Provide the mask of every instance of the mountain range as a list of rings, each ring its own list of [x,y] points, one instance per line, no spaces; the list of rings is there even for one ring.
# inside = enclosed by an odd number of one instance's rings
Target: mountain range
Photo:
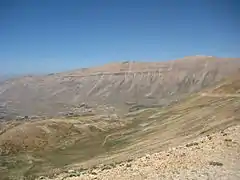
[[[107,64],[99,67],[85,68],[73,71],[45,75],[16,77],[5,81],[0,84],[0,101],[2,118],[10,119],[19,116],[60,116],[68,114],[72,115],[95,114],[116,114],[120,115],[127,112],[146,107],[159,106],[165,106],[177,101],[189,94],[198,91],[215,83],[233,73],[239,71],[240,65],[240,58],[220,58],[209,56],[190,56],[178,60],[174,60],[163,62],[139,62],[129,61]]]
[[[53,180],[98,179],[104,179],[116,177],[123,180],[130,179],[155,179],[159,177],[166,179],[187,179],[196,179],[207,178],[218,179],[222,176],[226,179],[238,179],[239,167],[239,146],[240,98],[240,58],[222,58],[202,56],[191,56],[176,60],[161,62],[115,62],[98,67],[86,68],[67,72],[16,77],[0,82],[0,113],[1,117],[0,126],[0,177],[5,180],[16,179],[38,180],[43,179]]]

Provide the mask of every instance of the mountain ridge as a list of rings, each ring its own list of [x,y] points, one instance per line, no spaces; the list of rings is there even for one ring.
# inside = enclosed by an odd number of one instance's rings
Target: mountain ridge
[[[99,106],[104,105],[110,107],[103,110],[103,114],[113,113],[107,109],[115,109],[114,113],[121,114],[121,111],[127,112],[133,106],[150,106],[155,105],[164,106],[179,100],[190,93],[196,92],[217,82],[223,78],[237,71],[240,67],[240,58],[222,58],[199,56],[194,56],[180,59],[162,62],[129,62],[131,61],[112,63],[101,66],[76,70],[60,73],[55,73],[42,76],[27,76],[8,80],[0,85],[0,104],[4,104],[5,114],[9,114],[9,119],[19,116],[59,116],[59,114],[73,113],[80,115],[87,110],[82,108],[82,104],[86,104],[89,107],[87,111],[91,111],[96,114],[100,114]]]
[[[219,162],[213,150],[215,140],[211,134],[219,131],[221,136],[220,147],[225,147],[235,154],[233,158],[239,157],[239,144],[235,144],[226,139],[231,138],[225,128],[239,127],[240,119],[240,75],[240,71],[211,86],[198,92],[189,94],[181,100],[168,106],[160,107],[144,108],[127,114],[123,117],[112,119],[97,115],[55,118],[50,118],[33,121],[24,120],[6,121],[0,124],[0,150],[1,156],[0,171],[1,177],[7,177],[9,176],[18,178],[23,177],[30,180],[43,175],[47,177],[55,176],[62,173],[72,169],[77,172],[87,168],[86,175],[98,166],[101,170],[102,165],[106,167],[123,163],[129,163],[134,159],[142,157],[147,153],[158,153],[173,147],[178,152],[179,147],[183,142],[183,146],[191,150],[183,153],[192,153],[191,149],[197,147],[200,156],[203,149],[207,150],[207,154],[211,153],[211,157],[214,157],[214,162]],[[207,143],[201,143],[201,139],[196,145],[196,138],[205,137]],[[229,167],[226,159],[220,162],[224,164],[224,168]],[[221,157],[226,155],[227,152],[222,152]],[[238,147],[238,149],[232,149],[232,145]],[[166,161],[169,157],[161,156]],[[109,173],[114,172],[114,169],[109,169]],[[193,158],[189,164],[194,164]],[[204,161],[203,167],[209,161]],[[239,167],[237,163],[233,167]],[[79,174],[80,180],[83,176]],[[237,137],[233,139],[235,143]]]

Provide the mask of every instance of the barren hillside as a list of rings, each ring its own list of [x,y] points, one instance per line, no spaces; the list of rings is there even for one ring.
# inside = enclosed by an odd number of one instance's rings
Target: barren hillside
[[[92,115],[88,116],[53,118],[39,121],[13,121],[1,123],[0,131],[0,150],[1,156],[0,173],[1,177],[6,177],[11,176],[17,179],[24,176],[30,179],[42,175],[50,176],[73,169],[75,173],[76,179],[83,178],[97,178],[104,179],[107,177],[97,170],[97,177],[91,173],[96,165],[104,164],[104,168],[112,168],[124,160],[126,164],[133,159],[136,159],[133,166],[138,165],[138,160],[136,158],[149,154],[166,150],[171,147],[177,146],[183,143],[189,143],[200,137],[205,137],[233,126],[239,125],[240,115],[240,98],[239,94],[240,77],[239,73],[231,77],[226,78],[210,88],[205,89],[199,92],[191,94],[180,101],[165,107],[160,107],[146,108],[136,111],[128,113],[118,119],[113,120],[105,119],[105,117]],[[235,135],[221,137],[220,144],[216,144],[217,149],[216,154],[210,154],[214,152],[204,147],[215,147],[215,139],[195,147],[201,148],[193,152],[200,156],[202,147],[205,153],[209,154],[210,159],[203,159],[204,164],[208,161],[219,161],[215,158],[223,157],[224,168],[237,167],[237,163],[230,165],[226,162],[228,157],[232,159],[239,157],[239,146],[230,143],[230,151],[233,155],[229,156],[220,150],[224,146],[221,142]],[[196,159],[178,157],[183,160],[183,168],[186,160],[188,166],[195,163]],[[149,162],[146,168],[140,169],[149,176],[152,170]],[[131,176],[135,176],[128,171],[120,168],[120,173],[127,172],[123,178],[127,179]],[[109,170],[109,177],[115,176],[119,169]],[[174,158],[172,158],[170,163],[175,164]],[[187,154],[192,152],[187,152],[183,149],[183,153]],[[73,174],[67,173],[67,178]],[[82,168],[87,170],[82,173]],[[232,144],[235,149],[231,149]],[[208,163],[207,167],[212,167]],[[235,171],[231,172],[235,175]],[[82,175],[87,172],[87,175]],[[236,138],[232,140],[235,142]],[[182,168],[181,164],[178,165]]]
[[[100,67],[86,68],[70,72],[51,74],[44,76],[31,76],[13,79],[0,84],[0,106],[1,104],[0,114],[3,119],[10,115],[10,119],[18,115],[23,116],[34,116],[38,115],[45,116],[54,116],[68,113],[73,114],[82,114],[86,112],[101,114],[102,110],[107,112],[119,114],[121,112],[131,111],[143,107],[167,105],[171,102],[179,100],[189,93],[196,92],[205,87],[212,85],[221,79],[237,71],[240,67],[240,59],[221,58],[201,56],[193,56],[173,61],[149,63],[151,62],[125,62],[108,64]],[[99,105],[104,105],[103,109],[99,110]]]
[[[240,125],[231,127],[213,134],[203,137],[195,139],[187,143],[182,144],[179,146],[167,149],[167,150],[151,154],[147,154],[139,158],[132,159],[124,162],[108,165],[100,165],[90,169],[70,170],[54,178],[41,177],[37,179],[54,180],[60,180],[64,179],[69,180],[87,180],[91,179],[106,180],[111,180],[115,179],[120,180],[138,180],[142,179],[147,180],[153,180],[160,179],[169,180],[176,179],[213,180],[217,179],[238,180],[240,179],[240,152],[239,154],[240,146]]]

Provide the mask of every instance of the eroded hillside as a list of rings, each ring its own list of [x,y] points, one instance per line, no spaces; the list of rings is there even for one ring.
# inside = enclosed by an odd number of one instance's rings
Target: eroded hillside
[[[55,116],[69,114],[75,114],[80,115],[85,113],[98,114],[114,113],[119,114],[124,112],[146,107],[159,106],[166,105],[174,101],[179,100],[190,93],[198,91],[205,87],[212,85],[221,79],[237,71],[240,67],[240,59],[232,59],[211,57],[199,56],[193,56],[191,57],[186,57],[180,60],[154,63],[134,62],[130,62],[114,63],[99,67],[91,68],[86,68],[70,72],[51,74],[44,76],[30,76],[6,81],[0,85],[0,95],[1,115],[3,119],[10,115],[9,119],[18,116]],[[104,105],[106,106],[99,110],[99,105]],[[88,108],[83,108],[84,104]]]
[[[239,92],[240,77],[238,73],[237,75],[220,82],[212,87],[190,95],[170,106],[149,108],[142,109],[137,111],[128,113],[123,117],[115,120],[105,119],[100,116],[83,116],[67,118],[55,118],[39,121],[16,121],[1,123],[0,145],[2,154],[1,158],[1,173],[2,177],[11,175],[18,178],[22,176],[30,178],[44,174],[48,176],[56,174],[68,169],[90,168],[96,165],[103,164],[114,164],[145,155],[147,153],[155,153],[178,145],[210,134],[240,124],[240,101]]]

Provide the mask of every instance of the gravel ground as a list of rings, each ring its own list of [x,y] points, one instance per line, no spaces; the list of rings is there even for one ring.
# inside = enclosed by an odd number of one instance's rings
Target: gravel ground
[[[223,180],[240,180],[240,126],[234,126],[220,132],[196,139],[196,140],[168,150],[152,154],[147,154],[142,157],[117,164],[107,165],[100,165],[97,167],[85,170],[70,170],[66,173],[63,173],[51,179],[54,180],[88,180],[92,179],[101,180],[138,180],[177,179],[184,179]],[[51,178],[41,177],[38,179],[49,179]]]

